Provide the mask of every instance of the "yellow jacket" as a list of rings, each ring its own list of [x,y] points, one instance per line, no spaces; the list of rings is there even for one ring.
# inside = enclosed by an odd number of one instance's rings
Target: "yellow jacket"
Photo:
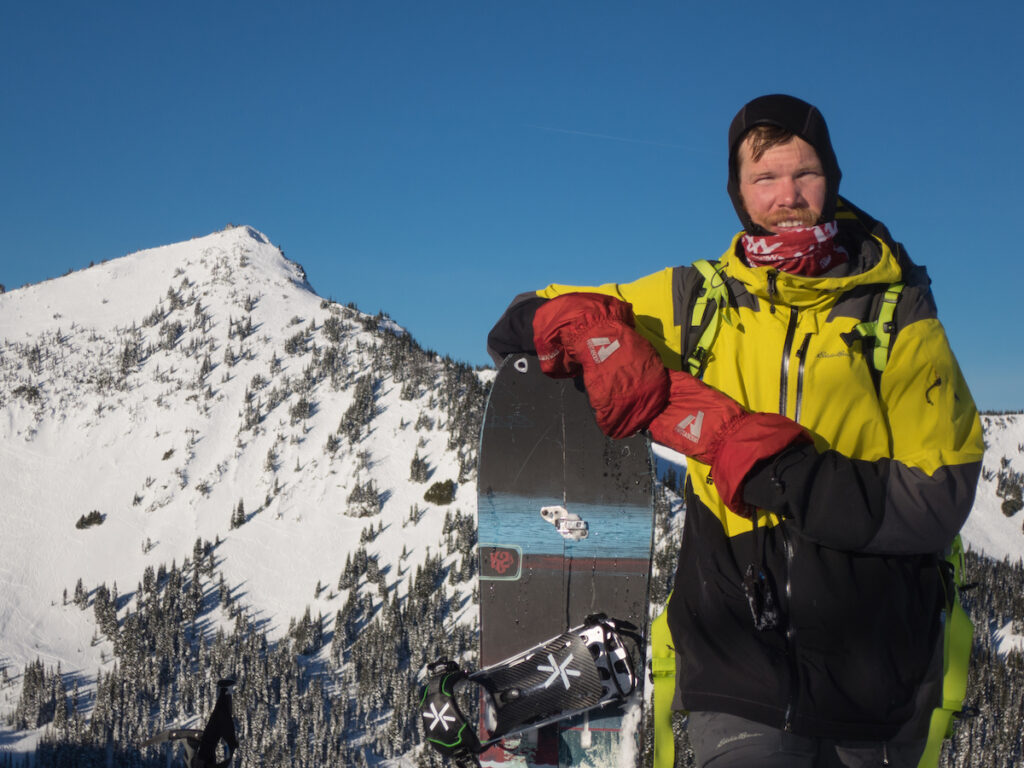
[[[842,274],[810,278],[749,267],[738,254],[738,235],[717,263],[730,298],[703,373],[703,380],[752,410],[781,413],[807,427],[815,444],[789,450],[752,472],[744,484],[744,500],[760,510],[752,522],[727,510],[709,479],[707,466],[690,461],[685,493],[687,517],[668,618],[679,659],[678,687],[686,709],[727,712],[816,737],[872,740],[923,736],[938,695],[936,650],[945,592],[938,554],[947,549],[971,509],[984,446],[977,410],[936,314],[925,269],[915,266],[881,224],[841,199],[839,241],[851,256]],[[531,321],[538,302],[569,292],[589,291],[616,296],[632,305],[638,330],[654,345],[668,368],[681,369],[701,330],[691,322],[705,280],[694,267],[669,268],[634,281],[589,287],[554,284],[516,299],[488,337],[493,356],[532,349]],[[880,375],[868,358],[872,352],[856,332],[857,324],[875,319],[887,287],[903,280],[888,361]],[[780,626],[767,632],[754,629],[744,580],[750,568],[762,576]]]

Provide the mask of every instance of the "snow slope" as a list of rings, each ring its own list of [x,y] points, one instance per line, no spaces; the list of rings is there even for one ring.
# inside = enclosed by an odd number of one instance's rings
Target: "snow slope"
[[[111,657],[107,642],[95,642],[93,613],[63,603],[80,577],[87,589],[104,582],[124,595],[134,591],[146,567],[183,561],[198,538],[223,541],[216,554],[233,593],[269,622],[271,637],[278,636],[307,608],[330,617],[344,602],[335,585],[346,560],[368,525],[383,525],[386,531],[367,548],[384,564],[397,563],[404,548],[413,567],[441,540],[444,511],[423,502],[425,486],[408,482],[413,454],[429,462],[433,480],[458,479],[458,455],[450,449],[445,410],[429,386],[404,400],[391,377],[379,377],[370,432],[351,447],[345,439],[333,454],[325,447],[352,401],[357,377],[372,374],[376,338],[359,312],[322,301],[312,290],[302,271],[256,230],[241,226],[187,242],[136,253],[57,279],[0,295],[0,597],[0,662],[15,674],[34,658],[88,678]],[[313,411],[306,419],[292,417],[308,370],[327,346],[323,323],[332,316],[342,324],[345,371],[337,388],[321,381],[307,394]],[[381,516],[351,517],[348,498],[355,485],[373,482],[384,500]],[[472,512],[476,486],[459,483],[453,507]],[[247,397],[263,407],[263,422],[248,430],[243,419]],[[126,347],[151,351],[143,363],[121,366]],[[79,530],[75,521],[94,510],[105,516],[101,525]],[[230,516],[242,500],[248,522],[231,530]],[[419,525],[404,525],[414,504],[425,510]],[[286,353],[286,343],[298,335],[304,339],[296,354]],[[234,329],[251,319],[253,332],[244,340]],[[13,703],[10,688],[0,700],[0,718]],[[393,334],[405,333],[384,319]]]
[[[997,495],[997,479],[1000,472],[1010,472],[1024,476],[1024,414],[994,415],[982,415],[982,424],[985,432],[986,452],[983,464],[983,476],[978,487],[974,508],[963,529],[963,538],[969,548],[997,559],[1020,560],[1024,554],[1024,512],[1019,512],[1011,517],[1004,516],[1001,509],[1004,499]]]

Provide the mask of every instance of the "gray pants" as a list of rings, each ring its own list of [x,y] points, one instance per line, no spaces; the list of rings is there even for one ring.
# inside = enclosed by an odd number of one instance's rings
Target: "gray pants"
[[[926,743],[924,739],[907,742],[877,742],[835,741],[802,737],[749,720],[727,714],[710,712],[690,712],[687,729],[700,768],[882,768],[916,768]]]

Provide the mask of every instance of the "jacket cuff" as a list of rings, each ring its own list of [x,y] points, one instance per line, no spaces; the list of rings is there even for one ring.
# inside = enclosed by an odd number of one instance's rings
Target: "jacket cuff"
[[[489,333],[487,341],[487,351],[496,365],[500,365],[501,361],[508,355],[522,353],[535,353],[533,323],[537,309],[547,301],[533,293],[524,293],[515,298]]]
[[[813,444],[805,443],[788,447],[777,454],[756,464],[747,474],[743,484],[742,495],[744,503],[787,517],[794,517],[790,506],[791,492],[796,489],[789,489],[783,476],[796,467],[804,466],[809,469],[817,462],[818,454]],[[800,471],[795,476],[804,477],[806,472]]]

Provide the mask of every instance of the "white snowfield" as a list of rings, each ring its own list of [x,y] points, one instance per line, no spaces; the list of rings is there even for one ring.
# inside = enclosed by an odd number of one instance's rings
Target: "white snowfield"
[[[102,583],[124,595],[134,592],[147,566],[182,564],[198,538],[221,543],[215,555],[233,594],[269,623],[271,637],[280,637],[307,607],[332,619],[347,595],[336,588],[347,554],[359,547],[362,530],[382,523],[386,531],[366,547],[394,577],[439,551],[445,511],[475,512],[475,483],[458,484],[451,507],[433,507],[422,498],[431,481],[458,480],[458,457],[449,445],[444,412],[431,385],[405,400],[389,374],[382,374],[369,433],[351,447],[344,436],[333,455],[325,447],[353,399],[355,379],[370,372],[375,337],[358,322],[366,316],[338,305],[324,306],[300,270],[259,232],[240,226],[183,243],[139,252],[56,279],[0,295],[0,640],[0,662],[14,678],[35,658],[92,681],[98,669],[112,662],[110,643],[97,638],[92,608],[82,612],[69,601],[80,578],[88,591]],[[342,390],[322,381],[309,396],[315,407],[307,420],[290,418],[315,347],[327,347],[322,324],[331,316],[341,319],[348,380]],[[179,320],[185,328],[171,349],[157,349],[119,383],[122,351],[132,340],[159,348],[162,327]],[[346,515],[351,489],[372,480],[384,501],[379,515],[362,518]],[[288,393],[255,430],[243,428],[246,391],[267,410],[274,388]],[[408,482],[414,453],[428,462],[432,476],[427,484]],[[284,343],[313,325],[305,353],[287,354]],[[0,693],[0,724],[18,699],[9,686]],[[253,331],[247,338],[229,337],[230,325],[251,319]],[[79,530],[75,521],[95,510],[104,516],[102,524]],[[231,530],[231,515],[242,500],[248,522]],[[418,525],[405,524],[413,505],[425,511]],[[143,322],[161,306],[167,317],[148,327]],[[171,313],[170,289],[186,304]],[[207,354],[213,369],[201,380],[199,372]],[[384,317],[380,324],[398,335],[404,332]]]
[[[1003,499],[996,495],[997,487],[996,477],[1001,470],[1024,476],[1024,414],[986,415],[981,416],[985,436],[986,450],[983,465],[983,478],[979,484],[973,510],[962,530],[963,539],[970,549],[984,553],[996,559],[1008,558],[1012,561],[1020,560],[1024,553],[1024,510],[1008,518],[1002,512]]]
[[[78,578],[88,591],[103,583],[125,595],[135,591],[145,569],[190,558],[195,540],[221,541],[215,556],[234,595],[268,621],[272,637],[279,637],[306,609],[332,617],[346,599],[336,586],[347,555],[357,549],[363,529],[382,524],[385,531],[366,547],[395,577],[440,550],[445,510],[475,511],[475,483],[458,484],[452,507],[435,507],[422,500],[427,485],[409,482],[411,461],[417,454],[431,466],[431,482],[459,478],[458,455],[449,447],[445,412],[430,385],[405,400],[388,372],[381,372],[370,431],[352,446],[345,437],[334,454],[325,447],[353,399],[356,378],[370,372],[376,337],[362,326],[365,316],[317,297],[301,270],[255,229],[237,227],[182,243],[139,252],[0,296],[0,664],[14,678],[35,658],[79,676],[87,686],[100,668],[113,663],[110,644],[98,636],[92,610],[81,611],[71,601]],[[963,531],[968,546],[997,558],[1019,559],[1024,551],[1023,513],[1004,517],[994,475],[1002,469],[1024,473],[1024,416],[984,417],[989,447],[975,508]],[[339,389],[321,381],[309,396],[314,408],[307,418],[292,418],[306,368],[328,345],[323,325],[332,316],[342,323],[347,384]],[[383,501],[379,515],[362,518],[347,515],[352,488],[372,480]],[[17,701],[17,685],[0,687],[0,729]],[[267,413],[258,427],[245,428],[246,393]],[[248,522],[232,530],[229,521],[241,500]],[[96,510],[103,523],[80,530],[75,522]],[[125,351],[152,347],[151,355],[139,366]],[[287,341],[304,335],[304,351],[286,352]],[[1022,638],[1003,628],[1000,643],[1022,645]],[[426,511],[417,525],[406,521],[414,504]],[[243,339],[231,329],[251,321],[252,333]],[[380,323],[398,335],[405,332],[383,317]],[[661,462],[683,459],[659,450]],[[275,390],[282,401],[267,412]]]

